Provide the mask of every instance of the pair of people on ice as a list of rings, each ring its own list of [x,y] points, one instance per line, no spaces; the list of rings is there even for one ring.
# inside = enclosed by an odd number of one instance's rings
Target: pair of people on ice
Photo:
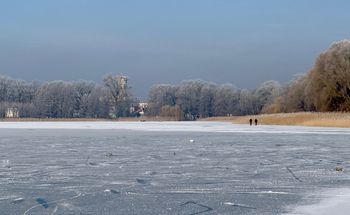
[[[250,119],[249,121],[250,125],[251,127],[253,123],[253,119]],[[258,124],[258,120],[256,119],[254,121],[256,127]]]

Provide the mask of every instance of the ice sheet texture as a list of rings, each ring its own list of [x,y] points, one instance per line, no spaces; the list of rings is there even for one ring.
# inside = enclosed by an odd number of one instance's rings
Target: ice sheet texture
[[[116,123],[112,122],[64,123],[7,123],[0,123],[0,214],[236,214],[312,214],[304,205],[312,205],[314,211],[330,202],[340,202],[335,199],[339,193],[329,193],[328,190],[344,190],[342,200],[350,183],[348,171],[350,158],[349,130],[343,129],[264,126],[252,127],[244,125],[233,125],[229,123],[185,122],[160,123]],[[337,166],[344,168],[343,172],[334,171]]]

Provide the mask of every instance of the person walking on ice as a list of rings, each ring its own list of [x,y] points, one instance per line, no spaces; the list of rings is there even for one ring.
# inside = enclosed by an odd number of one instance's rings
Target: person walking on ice
[[[259,125],[258,124],[258,120],[256,118],[255,120],[255,126]]]

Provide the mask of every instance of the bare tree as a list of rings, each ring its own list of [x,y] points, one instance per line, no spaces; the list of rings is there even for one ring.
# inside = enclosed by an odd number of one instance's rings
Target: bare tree
[[[189,120],[194,120],[198,118],[199,118],[200,100],[201,93],[204,82],[200,80],[196,80],[192,81],[187,81],[182,83],[176,93],[177,100],[177,104],[179,105],[181,109],[184,114],[184,119]]]
[[[113,118],[117,117],[128,116],[129,112],[130,104],[132,102],[130,98],[128,85],[127,84],[128,79],[124,76],[114,76],[110,74],[109,74],[104,77],[104,83],[110,94],[110,117]]]
[[[60,118],[69,118],[73,117],[74,107],[74,89],[71,83],[60,81],[55,81],[51,82],[48,82],[41,86],[38,90],[36,95],[35,104],[37,108],[38,114],[39,117]]]
[[[239,95],[237,91],[232,84],[225,84],[217,87],[214,102],[215,117],[216,116],[224,116],[233,115],[237,113],[237,110],[239,102]]]
[[[211,83],[205,83],[203,87],[201,88],[199,104],[199,114],[201,118],[210,117],[215,116],[214,105],[216,89],[217,86],[215,84]]]
[[[89,98],[92,92],[96,87],[95,83],[90,81],[87,81],[81,80],[79,81],[71,83],[73,84],[74,92],[74,108],[73,117],[88,117],[87,112],[89,103],[88,105]]]
[[[345,40],[332,44],[328,50],[320,55],[317,60],[313,69],[308,73],[307,77],[305,93],[306,100],[306,104],[309,110],[324,111],[350,111],[350,41]]]
[[[163,106],[175,106],[176,102],[176,92],[178,88],[177,86],[169,85],[161,84],[163,85],[156,85],[152,86],[149,92],[149,101],[148,99],[149,104],[148,111],[148,115],[154,116],[159,115]]]
[[[267,81],[265,82],[254,91],[254,98],[258,99],[257,100],[256,102],[257,106],[257,109],[259,113],[263,111],[270,106],[281,93],[282,92],[282,88],[280,84],[276,81],[270,80],[272,81]]]
[[[257,103],[257,99],[253,93],[246,89],[244,89],[240,91],[239,106],[241,116],[242,115],[258,114],[259,113],[259,109]]]

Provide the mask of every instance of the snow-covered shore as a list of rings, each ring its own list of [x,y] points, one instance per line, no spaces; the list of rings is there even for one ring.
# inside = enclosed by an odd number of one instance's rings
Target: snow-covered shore
[[[85,121],[83,122],[0,122],[0,128],[17,129],[113,129],[120,130],[120,129],[144,131],[172,131],[195,132],[214,132],[259,133],[264,133],[279,134],[283,133],[290,134],[343,134],[350,135],[350,129],[342,128],[309,127],[297,126],[270,126],[264,125],[258,126],[240,125],[224,122],[150,122],[107,122]]]

